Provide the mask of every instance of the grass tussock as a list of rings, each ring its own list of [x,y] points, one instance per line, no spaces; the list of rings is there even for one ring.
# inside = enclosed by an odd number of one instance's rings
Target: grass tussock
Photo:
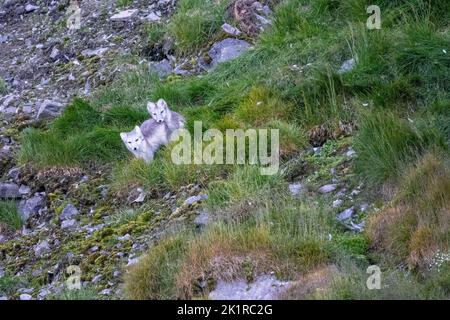
[[[403,261],[414,267],[426,268],[432,263],[434,255],[439,251],[446,252],[450,249],[450,244],[448,236],[450,205],[448,195],[450,191],[450,171],[447,164],[438,156],[431,153],[426,155],[413,166],[405,176],[393,203],[379,214],[373,216],[370,220],[367,232],[375,248],[386,252],[398,262]]]
[[[7,226],[5,227],[13,230],[17,230],[21,228],[23,224],[23,222],[18,210],[16,202],[12,201],[0,201],[0,231],[2,225]]]

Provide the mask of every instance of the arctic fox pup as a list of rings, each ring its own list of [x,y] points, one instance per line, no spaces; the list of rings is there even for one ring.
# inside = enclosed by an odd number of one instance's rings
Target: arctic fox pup
[[[135,157],[144,159],[148,164],[152,160],[155,153],[159,146],[155,144],[151,144],[142,132],[139,126],[136,126],[132,131],[128,132],[124,132],[120,133],[121,138],[130,152],[134,154]]]
[[[163,123],[167,126],[168,130],[168,137],[177,129],[183,128],[186,122],[184,117],[179,114],[175,112],[170,110],[165,100],[160,98],[156,103],[148,102],[147,109],[151,116],[156,122],[161,124]]]

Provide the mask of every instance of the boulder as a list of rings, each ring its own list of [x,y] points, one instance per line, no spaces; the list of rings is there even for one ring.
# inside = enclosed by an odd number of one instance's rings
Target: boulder
[[[125,10],[113,15],[113,16],[110,17],[110,20],[115,21],[127,21],[132,19],[136,17],[138,13],[138,10],[136,9],[128,9],[130,10]]]
[[[56,117],[61,113],[65,106],[61,103],[54,101],[48,100],[44,100],[39,106],[38,111],[36,117],[38,120],[42,120],[51,119]]]
[[[208,53],[212,60],[211,65],[213,67],[220,63],[228,61],[236,58],[245,52],[249,50],[252,46],[246,41],[232,38],[227,38],[223,40],[214,44],[211,48]]]
[[[19,191],[19,187],[17,184],[11,183],[0,183],[0,198],[7,199],[21,198],[21,195]]]

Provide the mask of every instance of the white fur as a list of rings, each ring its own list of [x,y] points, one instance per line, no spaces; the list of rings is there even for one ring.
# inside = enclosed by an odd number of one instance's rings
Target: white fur
[[[140,127],[136,126],[132,131],[119,133],[128,150],[135,155],[135,157],[144,159],[147,162],[152,161],[154,154],[159,148],[162,145],[166,145],[169,143],[171,135],[176,129],[183,128],[185,124],[185,120],[184,117],[177,113],[170,110],[167,104],[163,99],[159,99],[157,103],[149,102],[148,101],[147,108],[152,118],[145,121]]]

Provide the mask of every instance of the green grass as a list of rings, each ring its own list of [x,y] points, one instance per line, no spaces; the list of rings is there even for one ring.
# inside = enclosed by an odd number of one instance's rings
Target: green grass
[[[14,230],[18,230],[22,227],[23,223],[22,219],[18,211],[17,204],[13,201],[0,201],[0,224],[4,224]]]
[[[116,6],[119,8],[123,8],[128,6],[132,4],[133,2],[133,0],[117,0],[116,2]]]
[[[7,93],[7,89],[6,84],[4,80],[0,78],[0,95],[3,95]]]

